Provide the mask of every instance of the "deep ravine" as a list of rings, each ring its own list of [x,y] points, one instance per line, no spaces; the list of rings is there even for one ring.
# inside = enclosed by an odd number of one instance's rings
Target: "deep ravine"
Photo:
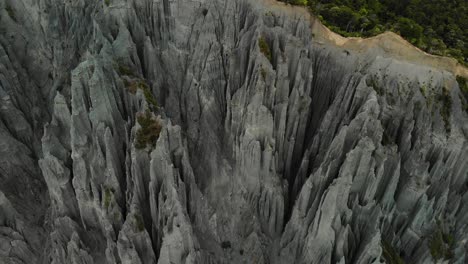
[[[307,17],[269,6],[268,1],[240,0],[83,0],[69,1],[47,0],[0,0],[0,263],[168,263],[465,263],[468,246],[468,112],[455,75],[442,69],[393,57],[376,48],[358,52],[318,40]]]

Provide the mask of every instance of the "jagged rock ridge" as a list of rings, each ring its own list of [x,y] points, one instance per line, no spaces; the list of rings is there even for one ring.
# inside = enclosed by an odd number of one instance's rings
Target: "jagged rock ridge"
[[[457,82],[452,73],[381,56],[367,56],[330,45],[315,43],[308,18],[275,10],[254,1],[87,0],[71,1],[41,0],[0,0],[0,263],[379,263],[391,255],[411,263],[453,262],[465,264],[468,211],[468,118]],[[156,140],[151,133],[161,128]]]

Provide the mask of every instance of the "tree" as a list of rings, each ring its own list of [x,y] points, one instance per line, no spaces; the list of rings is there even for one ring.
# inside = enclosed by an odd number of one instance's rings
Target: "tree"
[[[413,44],[417,43],[420,39],[422,35],[423,29],[421,26],[411,19],[403,17],[398,18],[398,29],[402,37],[406,38],[407,39]]]

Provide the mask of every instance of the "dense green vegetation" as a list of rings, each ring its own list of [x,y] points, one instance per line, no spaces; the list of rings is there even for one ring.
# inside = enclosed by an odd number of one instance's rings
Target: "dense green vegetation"
[[[130,93],[135,94],[139,88],[140,89],[142,90],[146,100],[154,109],[157,109],[157,102],[152,93],[149,86],[148,85],[145,80],[139,79],[135,79],[136,76],[137,78],[137,74],[128,67],[123,64],[119,62],[116,62],[114,66],[115,66],[120,75],[125,76],[131,77],[134,79],[123,79],[124,83],[124,84]]]
[[[452,249],[454,245],[454,239],[452,235],[447,233],[444,233],[439,223],[437,227],[431,237],[429,241],[429,246],[430,252],[434,260],[436,261],[440,259],[449,259],[453,258],[453,254],[454,254]]]
[[[139,214],[135,214],[134,217],[136,227],[139,232],[141,232],[145,230],[145,227],[143,217]]]
[[[124,80],[124,83],[130,93],[135,94],[139,88],[140,89],[141,89],[146,100],[154,109],[157,109],[157,102],[152,93],[148,85],[145,81],[140,79],[135,79],[137,80],[130,80],[132,81]]]
[[[396,32],[413,44],[425,51],[433,54],[454,57],[461,63],[468,65],[468,1],[464,0],[402,0],[398,1],[392,0],[281,0],[293,4],[308,5],[313,13],[319,17],[325,25],[334,31],[347,37],[352,36],[370,37],[388,30]]]
[[[160,122],[152,117],[152,113],[148,110],[143,114],[138,115],[137,120],[141,127],[136,134],[136,142],[135,147],[138,149],[144,149],[148,145],[155,146],[157,140],[162,129],[162,126]]]
[[[269,61],[273,60],[272,59],[272,56],[270,48],[265,38],[263,36],[259,38],[258,43],[260,50]]]
[[[385,261],[385,263],[392,264],[403,264],[405,263],[398,253],[392,246],[391,244],[386,241],[382,240],[381,243],[382,248],[383,252],[382,254]]]
[[[115,62],[115,66],[120,75],[133,76],[135,76],[135,73],[128,67],[122,63],[120,62]]]
[[[156,100],[153,95],[149,87],[146,83],[147,82],[140,82],[139,87],[139,88],[143,90],[143,93],[147,102],[156,109],[157,108],[157,104]]]
[[[154,147],[162,129],[161,123],[157,120],[153,118],[151,110],[158,110],[157,102],[153,95],[149,86],[145,80],[138,78],[136,73],[131,69],[119,61],[115,61],[114,66],[120,75],[125,77],[123,81],[126,88],[129,93],[134,94],[139,90],[142,90],[144,96],[149,107],[144,114],[139,114],[137,117],[137,121],[141,127],[136,133],[136,138],[135,147],[138,149],[145,149],[147,146]]]

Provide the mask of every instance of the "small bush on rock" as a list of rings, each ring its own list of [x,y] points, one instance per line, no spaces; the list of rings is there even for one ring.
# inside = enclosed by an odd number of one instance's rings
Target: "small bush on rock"
[[[444,233],[441,227],[440,223],[439,223],[430,238],[429,242],[429,246],[430,252],[432,256],[435,261],[442,259],[448,260],[452,258],[454,254],[452,249],[454,245],[454,239],[452,235],[447,233]]]
[[[145,230],[144,222],[142,216],[138,214],[135,214],[134,216],[136,227],[139,232],[141,232]]]
[[[137,75],[129,68],[129,67],[125,65],[121,62],[116,62],[115,67],[116,65],[117,70],[120,75],[133,76]]]
[[[136,118],[141,127],[136,134],[136,140],[135,147],[138,149],[142,149],[149,145],[152,147],[154,147],[161,131],[162,130],[162,126],[158,120],[153,119],[152,115],[150,111],[146,111],[146,114],[141,114]]]
[[[259,38],[258,43],[260,50],[269,61],[273,60],[272,59],[272,56],[270,48],[265,38],[263,36]]]
[[[157,102],[152,93],[150,88],[146,82],[142,80],[135,80],[129,81],[125,79],[124,80],[124,84],[129,92],[133,94],[135,94],[139,88],[140,89],[142,90],[146,100],[149,104],[155,108],[157,108]]]
[[[386,263],[393,264],[404,264],[404,262],[403,260],[398,253],[392,246],[391,244],[386,241],[382,240],[381,244],[382,246],[383,253],[382,254],[384,259]]]
[[[112,193],[110,189],[109,188],[105,188],[104,195],[104,207],[107,208],[110,206],[111,201],[111,197]]]

